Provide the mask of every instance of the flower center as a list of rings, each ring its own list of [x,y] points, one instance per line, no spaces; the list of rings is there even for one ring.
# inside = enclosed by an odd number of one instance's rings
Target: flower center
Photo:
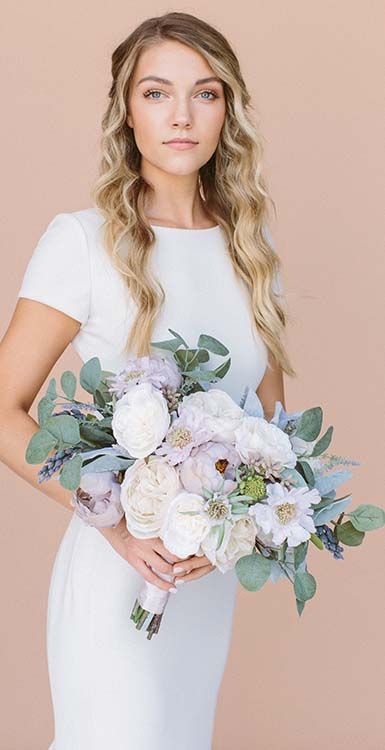
[[[144,372],[143,368],[142,370],[138,369],[140,370],[132,370],[126,373],[126,375],[125,380],[128,381],[135,379],[136,379],[145,373]]]
[[[206,510],[210,518],[217,519],[222,519],[227,517],[229,510],[228,505],[224,502],[219,499],[213,499],[209,500],[206,506]]]
[[[171,429],[167,437],[167,440],[172,447],[177,448],[182,448],[190,443],[192,439],[192,433],[188,428],[184,427],[176,427]]]
[[[215,462],[215,466],[216,470],[222,474],[224,474],[225,471],[228,464],[229,463],[227,459],[219,459]]]
[[[275,512],[277,516],[280,523],[285,524],[291,520],[295,517],[296,511],[296,504],[292,503],[285,502],[285,503],[279,505],[275,508]]]

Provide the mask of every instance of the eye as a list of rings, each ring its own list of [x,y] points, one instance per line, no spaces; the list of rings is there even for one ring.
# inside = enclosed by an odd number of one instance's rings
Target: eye
[[[199,93],[204,94],[210,94],[212,95],[214,99],[218,98],[218,97],[217,93],[211,90],[206,90],[202,92]],[[205,99],[208,97],[204,97]]]
[[[152,98],[154,97],[149,96],[153,93],[162,93],[161,91],[152,89],[151,90],[147,90],[143,95],[147,98]],[[157,97],[156,97],[155,98],[159,98]]]

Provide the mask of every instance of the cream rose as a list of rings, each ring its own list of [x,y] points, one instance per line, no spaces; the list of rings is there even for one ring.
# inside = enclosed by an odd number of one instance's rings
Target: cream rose
[[[165,519],[159,535],[168,550],[179,557],[184,558],[193,554],[197,554],[201,543],[211,528],[210,520],[204,510],[205,500],[199,495],[182,490],[169,505]]]
[[[161,443],[166,434],[170,424],[170,415],[167,402],[161,392],[148,382],[143,382],[133,387],[116,402],[111,424],[113,433],[119,445],[123,447],[133,458],[143,458],[150,455]]]
[[[159,531],[163,522],[168,506],[179,491],[181,485],[177,471],[164,457],[149,456],[149,459],[138,459],[132,466],[127,469],[121,486],[120,501],[125,513],[127,529],[137,538],[151,538],[159,535]]]

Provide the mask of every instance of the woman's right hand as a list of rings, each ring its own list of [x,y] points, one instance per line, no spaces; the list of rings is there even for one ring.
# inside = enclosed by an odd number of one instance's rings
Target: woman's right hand
[[[146,539],[139,539],[133,536],[128,530],[126,525],[125,516],[124,516],[116,527],[103,527],[98,529],[120,555],[139,572],[144,579],[162,589],[168,591],[174,589],[174,583],[173,564],[184,559],[177,556],[168,551],[159,537],[155,537]],[[169,582],[162,579],[148,566],[150,565],[161,572],[173,576],[173,580]]]

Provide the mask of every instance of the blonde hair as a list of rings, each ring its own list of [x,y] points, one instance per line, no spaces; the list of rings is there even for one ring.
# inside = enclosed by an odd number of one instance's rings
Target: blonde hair
[[[91,190],[91,198],[103,216],[104,245],[114,265],[126,278],[130,293],[137,307],[137,313],[130,329],[125,348],[139,356],[150,354],[150,342],[155,319],[165,299],[165,294],[160,282],[151,275],[148,266],[149,256],[155,241],[155,234],[144,213],[145,197],[149,186],[140,174],[140,153],[136,145],[132,130],[127,123],[127,104],[131,81],[139,55],[148,47],[166,40],[175,40],[191,47],[202,55],[222,81],[226,103],[226,114],[217,148],[209,161],[200,168],[198,177],[200,194],[208,213],[224,230],[230,259],[236,272],[244,281],[249,294],[253,322],[265,344],[285,373],[291,376],[297,375],[290,364],[282,339],[287,322],[287,312],[284,298],[274,291],[274,281],[280,278],[281,262],[270,242],[267,227],[268,201],[275,207],[261,172],[263,140],[249,113],[251,108],[250,97],[240,71],[238,60],[224,36],[211,25],[191,14],[180,12],[170,12],[161,16],[145,19],[112,53],[112,83],[109,93],[110,100],[102,120],[101,159],[98,177]],[[130,248],[121,257],[123,246]]]

